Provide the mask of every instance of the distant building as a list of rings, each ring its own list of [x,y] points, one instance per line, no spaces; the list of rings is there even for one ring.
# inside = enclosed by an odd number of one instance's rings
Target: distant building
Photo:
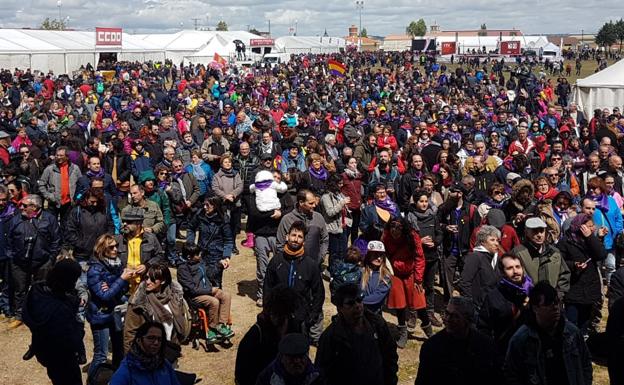
[[[351,46],[358,47],[361,43],[361,51],[373,51],[379,49],[381,45],[381,41],[372,38],[366,37],[359,37],[358,26],[352,25],[348,28],[349,34],[345,39],[347,43],[347,46]]]

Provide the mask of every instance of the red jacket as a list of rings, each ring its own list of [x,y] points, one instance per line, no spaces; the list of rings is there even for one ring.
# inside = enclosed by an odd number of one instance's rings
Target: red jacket
[[[413,239],[415,250],[410,244],[410,242],[402,241],[397,241],[393,239],[388,230],[385,230],[382,236],[382,240],[386,249],[386,253],[394,271],[394,275],[400,278],[406,278],[413,274],[416,282],[423,282],[425,266],[425,258],[423,249],[421,239],[417,231],[411,229],[410,233]]]
[[[385,137],[382,135],[378,137],[378,149],[381,150],[385,147],[389,147],[392,149],[393,153],[396,153],[398,149],[398,144],[396,138],[393,136]]]

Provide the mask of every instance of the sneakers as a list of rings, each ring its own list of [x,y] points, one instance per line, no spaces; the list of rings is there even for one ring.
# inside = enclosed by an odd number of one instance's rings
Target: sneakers
[[[24,354],[22,358],[25,361],[27,361],[33,358],[34,356],[35,355],[31,345],[29,345],[28,349]]]
[[[23,322],[20,320],[16,319],[9,323],[8,328],[9,329],[15,329],[23,325]]]
[[[221,338],[214,329],[211,329],[207,332],[206,337],[206,342],[209,344],[213,344],[217,343],[221,341]]]
[[[216,330],[219,335],[224,338],[228,339],[234,336],[234,332],[232,330],[229,326],[224,324],[220,324],[217,328]]]
[[[263,306],[263,300],[262,298],[258,298],[256,301],[256,306],[262,308]]]

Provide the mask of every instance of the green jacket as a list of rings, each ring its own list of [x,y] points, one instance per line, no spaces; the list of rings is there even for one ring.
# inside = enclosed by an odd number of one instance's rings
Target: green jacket
[[[559,250],[555,247],[551,245],[545,245],[545,250],[541,253],[528,243],[524,243],[515,247],[510,253],[521,257],[526,272],[535,283],[544,280],[548,282],[561,293],[567,293],[570,287],[570,281],[571,273]]]

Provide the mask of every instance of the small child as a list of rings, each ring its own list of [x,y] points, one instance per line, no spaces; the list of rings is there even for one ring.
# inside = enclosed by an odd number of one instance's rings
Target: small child
[[[357,247],[351,246],[347,250],[344,260],[338,261],[335,267],[332,278],[330,282],[330,287],[331,297],[333,298],[335,291],[341,286],[348,283],[354,283],[360,285],[362,274],[362,269],[361,265],[362,259],[361,253]]]
[[[275,181],[272,172],[264,170],[257,172],[255,179],[255,183],[250,186],[250,192],[255,194],[256,206],[260,212],[266,212],[274,210],[279,210],[281,207],[280,200],[277,193],[283,193],[287,191],[288,187],[283,181]]]

